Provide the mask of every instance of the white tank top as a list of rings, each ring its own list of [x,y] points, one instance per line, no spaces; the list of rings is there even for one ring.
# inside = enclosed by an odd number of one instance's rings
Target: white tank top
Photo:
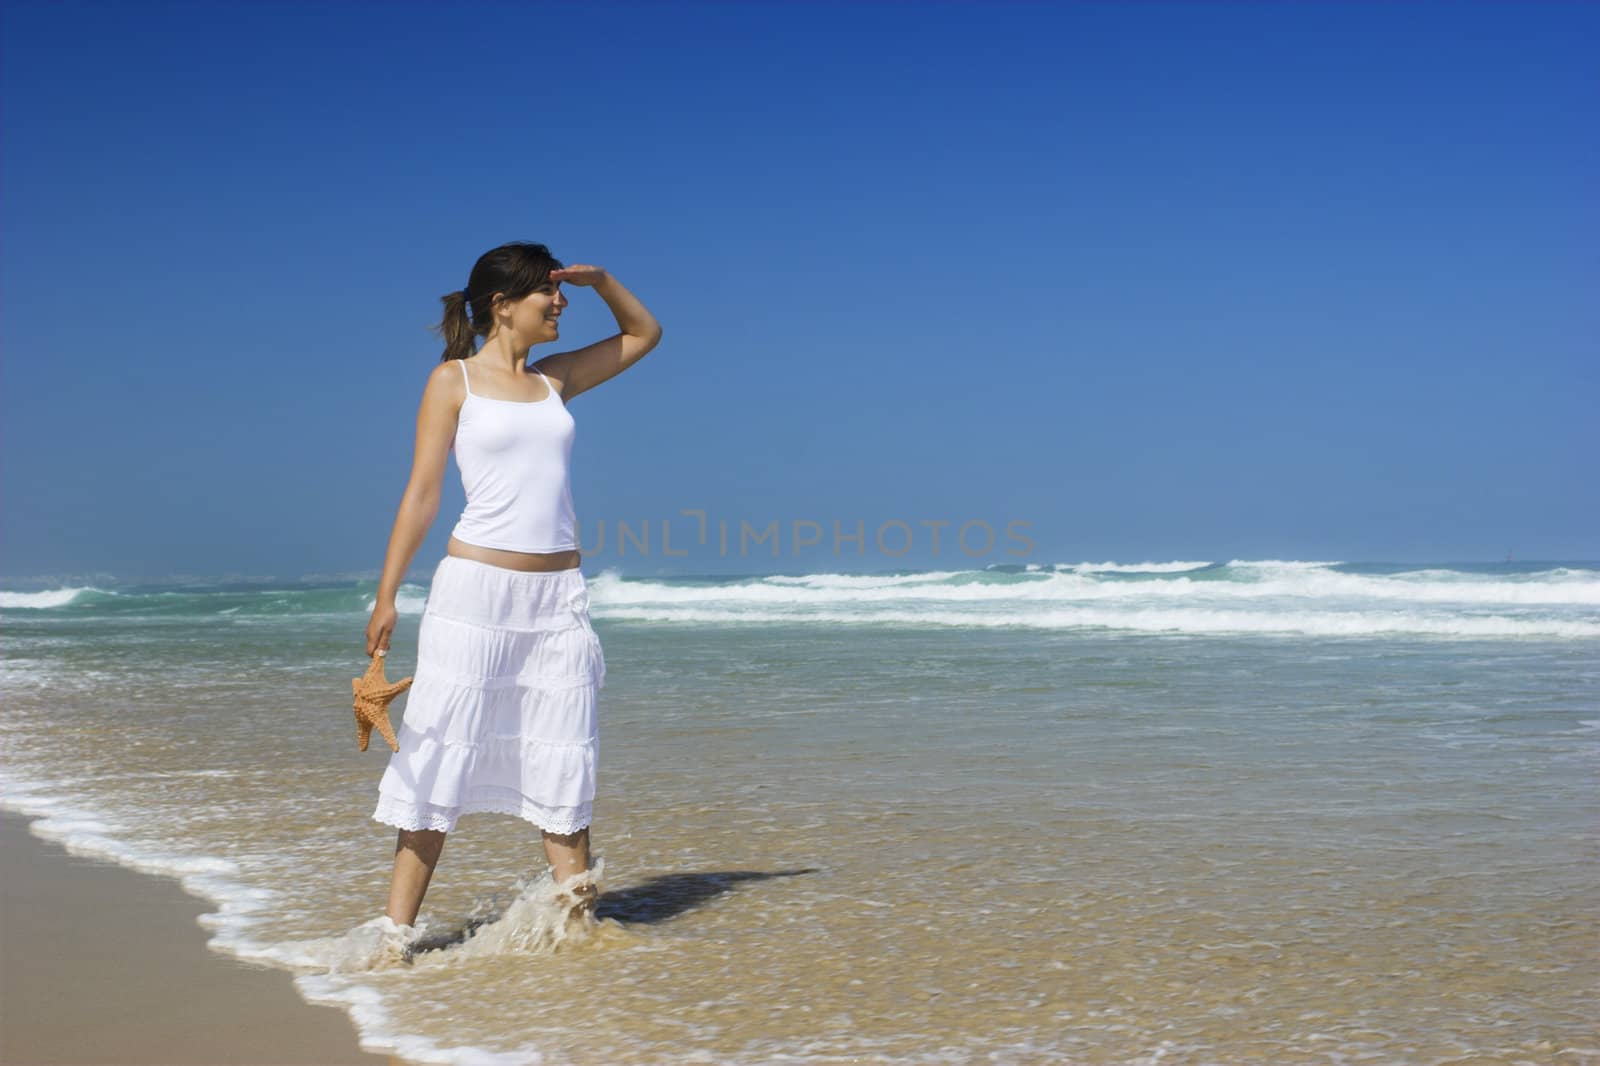
[[[575,516],[570,487],[570,459],[576,423],[562,402],[554,385],[541,372],[549,393],[545,400],[528,402],[501,400],[473,394],[464,360],[460,369],[468,385],[452,446],[465,490],[466,505],[451,534],[461,541],[483,547],[535,553],[550,553],[578,548]]]

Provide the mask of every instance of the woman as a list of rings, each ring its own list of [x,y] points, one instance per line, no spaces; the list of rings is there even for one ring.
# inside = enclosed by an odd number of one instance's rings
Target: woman
[[[419,631],[418,659],[397,743],[379,786],[374,819],[400,828],[386,915],[371,922],[406,941],[416,935],[413,925],[448,832],[462,814],[486,811],[515,814],[539,827],[556,882],[571,882],[580,914],[593,910],[589,830],[598,743],[596,704],[606,668],[600,642],[590,625],[568,474],[575,423],[565,404],[632,366],[659,343],[662,328],[638,300],[600,266],[563,267],[542,244],[514,241],[480,256],[464,290],[443,296],[446,351],[427,381],[418,418],[414,463],[393,530],[367,635],[367,655],[386,654],[397,619],[395,596],[410,562],[436,517],[448,452],[455,451],[467,502],[434,573]],[[620,332],[596,343],[526,363],[532,346],[558,340],[560,315],[568,305],[562,283],[594,288],[615,315]]]

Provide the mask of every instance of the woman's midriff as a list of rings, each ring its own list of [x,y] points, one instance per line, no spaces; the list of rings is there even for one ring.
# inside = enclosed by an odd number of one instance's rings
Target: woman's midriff
[[[578,549],[552,553],[530,553],[484,547],[461,541],[452,535],[447,542],[447,554],[519,571],[551,571],[571,569],[579,566],[582,560]]]

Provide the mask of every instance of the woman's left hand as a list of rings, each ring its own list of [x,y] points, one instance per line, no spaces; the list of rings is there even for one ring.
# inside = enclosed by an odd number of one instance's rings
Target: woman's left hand
[[[572,266],[551,271],[550,276],[552,280],[579,286],[591,287],[605,280],[609,276],[603,267],[581,264],[575,264]]]

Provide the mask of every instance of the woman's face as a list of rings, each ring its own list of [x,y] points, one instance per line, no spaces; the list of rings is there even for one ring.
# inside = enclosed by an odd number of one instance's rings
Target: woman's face
[[[561,282],[548,280],[524,297],[504,305],[510,316],[510,328],[517,336],[537,341],[558,336],[558,318],[569,302],[561,291]]]

